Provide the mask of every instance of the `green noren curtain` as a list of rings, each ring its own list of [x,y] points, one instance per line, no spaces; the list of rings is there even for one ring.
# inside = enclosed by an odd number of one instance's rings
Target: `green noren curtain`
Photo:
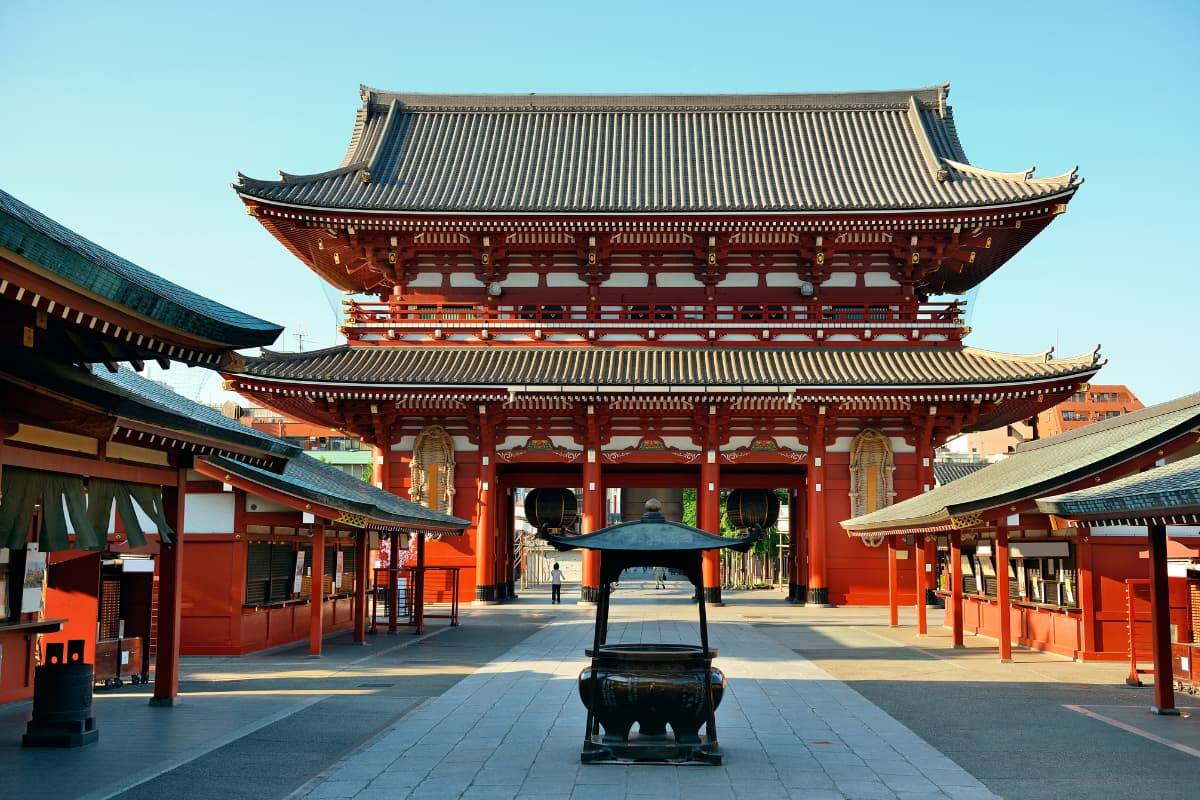
[[[147,542],[134,506],[134,502],[154,524],[163,543],[172,543],[174,533],[166,518],[161,487],[147,484],[130,484],[103,478],[90,478],[86,495],[82,476],[11,467],[3,469],[2,494],[0,498],[0,548],[24,549],[36,506],[41,505],[42,510],[39,549],[44,552],[71,549],[70,532],[74,531],[76,548],[97,549],[104,545],[114,501],[131,547],[143,547]]]
[[[161,542],[171,544],[174,532],[166,520],[163,504],[161,487],[143,484],[129,484],[102,478],[91,478],[89,485],[88,513],[93,525],[107,530],[108,520],[114,501],[129,543],[133,547],[143,547],[147,542],[133,504],[134,500],[156,526]]]
[[[16,549],[24,549],[35,506],[40,504],[42,508],[42,529],[38,547],[44,552],[70,549],[69,530],[65,519],[69,516],[79,548],[95,549],[101,546],[102,540],[86,509],[83,479],[79,476],[10,467],[3,470],[3,494],[0,498],[0,546]]]

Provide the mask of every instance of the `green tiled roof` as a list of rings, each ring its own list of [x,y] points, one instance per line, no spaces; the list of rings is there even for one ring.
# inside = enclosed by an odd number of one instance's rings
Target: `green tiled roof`
[[[226,349],[269,345],[282,333],[282,327],[228,307],[190,291],[144,269],[92,242],[0,190],[0,247],[16,253],[87,293],[101,298],[124,311],[154,320],[168,328],[215,343]]]
[[[936,489],[865,515],[842,522],[843,528],[852,533],[935,530],[955,528],[955,521],[969,524],[971,515],[996,509],[1011,503],[1039,498],[1170,442],[1186,432],[1200,429],[1200,392],[1163,404],[1142,409],[1119,417],[1088,425],[1058,436],[1020,444],[1013,455]]]
[[[1096,486],[1076,491],[1039,499],[1038,506],[1042,512],[1059,516],[1092,519],[1111,519],[1115,521],[1197,513],[1200,509],[1200,454],[1169,464]]]
[[[289,461],[283,473],[279,474],[221,457],[205,458],[212,465],[253,482],[301,499],[311,501],[351,514],[363,516],[378,524],[459,533],[469,525],[468,521],[429,509],[360,480],[305,453],[301,453]]]

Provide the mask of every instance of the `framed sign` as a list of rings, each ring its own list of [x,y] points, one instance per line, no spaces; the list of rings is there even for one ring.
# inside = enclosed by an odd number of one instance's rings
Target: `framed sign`
[[[44,607],[44,598],[46,574],[46,555],[38,550],[36,543],[31,543],[27,546],[21,598],[21,613],[40,613]]]
[[[294,576],[293,594],[299,594],[301,591],[304,573],[306,552],[303,550],[299,550],[296,557]]]

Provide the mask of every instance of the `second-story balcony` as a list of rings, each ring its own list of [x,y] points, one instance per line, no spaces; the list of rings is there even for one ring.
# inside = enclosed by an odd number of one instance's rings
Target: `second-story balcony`
[[[536,341],[603,344],[666,344],[732,342],[736,341],[787,344],[921,342],[957,344],[965,333],[962,302],[913,304],[840,304],[818,303],[679,305],[675,304],[479,305],[456,303],[403,303],[344,301],[346,315],[343,331],[350,341],[363,344],[433,340],[470,343]]]

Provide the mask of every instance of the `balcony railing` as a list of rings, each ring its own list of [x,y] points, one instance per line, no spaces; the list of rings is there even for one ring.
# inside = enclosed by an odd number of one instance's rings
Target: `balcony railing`
[[[585,340],[600,341],[619,333],[622,341],[629,341],[631,334],[651,342],[673,334],[694,333],[711,341],[734,333],[749,334],[763,341],[796,339],[785,334],[801,334],[817,340],[845,333],[868,341],[887,333],[893,340],[898,333],[908,340],[932,336],[958,342],[965,331],[961,302],[914,304],[832,304],[824,303],[683,305],[679,304],[477,305],[454,303],[420,304],[344,301],[346,317],[343,330],[352,341],[395,340],[424,332],[436,339],[450,338],[461,341],[467,333],[486,341],[502,334],[525,334],[537,340],[559,334],[573,334]]]

